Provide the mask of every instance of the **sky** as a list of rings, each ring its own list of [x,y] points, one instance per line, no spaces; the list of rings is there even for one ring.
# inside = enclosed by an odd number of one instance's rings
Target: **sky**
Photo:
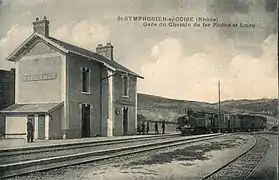
[[[138,81],[138,92],[143,93],[178,99],[212,102],[218,101],[218,79],[221,83],[221,100],[240,99],[277,98],[278,92],[277,73],[278,69],[277,58],[277,9],[276,0],[198,0],[104,0],[100,1],[94,0],[0,0],[0,69],[9,69],[15,65],[4,59],[29,36],[33,33],[32,24],[36,17],[41,18],[45,15],[50,22],[50,36],[60,39],[90,50],[95,51],[97,44],[111,42],[114,46],[114,59],[145,78]],[[169,27],[144,27],[143,22],[119,21],[117,17],[125,16],[205,17],[217,17],[219,23],[248,23],[255,24],[254,28],[233,27],[219,28]]]

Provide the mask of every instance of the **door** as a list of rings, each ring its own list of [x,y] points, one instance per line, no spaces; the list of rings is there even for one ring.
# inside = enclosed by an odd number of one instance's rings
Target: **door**
[[[38,139],[45,139],[45,115],[38,115]]]
[[[90,137],[90,105],[88,104],[82,104],[81,119],[82,123],[80,124],[82,124],[81,129],[82,127],[81,132],[81,136],[84,137]]]
[[[127,135],[128,131],[128,109],[129,108],[125,107],[123,109],[123,135]]]

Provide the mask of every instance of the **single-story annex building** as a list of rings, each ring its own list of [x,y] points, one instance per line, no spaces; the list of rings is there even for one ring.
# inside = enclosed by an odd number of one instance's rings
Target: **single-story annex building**
[[[99,44],[94,52],[84,49],[49,36],[49,22],[45,16],[42,20],[37,18],[33,25],[34,33],[21,44],[6,60],[15,62],[16,66],[15,93],[15,104],[12,105],[0,111],[5,117],[5,138],[26,138],[27,119],[32,118],[34,129],[34,139],[58,139],[100,136],[116,136],[136,134],[137,124],[137,79],[142,77],[134,72],[118,63],[113,57],[113,47],[109,42],[105,45]]]

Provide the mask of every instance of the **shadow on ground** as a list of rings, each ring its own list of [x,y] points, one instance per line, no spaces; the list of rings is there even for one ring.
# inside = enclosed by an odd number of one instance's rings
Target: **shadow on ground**
[[[221,151],[227,148],[234,148],[240,145],[241,144],[245,143],[246,139],[244,139],[237,137],[238,138],[230,139],[226,139],[220,142],[216,141],[209,143],[205,143],[198,145],[182,148],[177,148],[176,150],[169,152],[164,153],[156,154],[144,160],[142,160],[135,162],[131,162],[127,164],[124,165],[124,167],[140,165],[146,165],[159,164],[170,163],[173,161],[188,161],[201,160],[205,160],[210,159],[210,156],[206,155],[206,153],[212,151],[217,150],[221,150]],[[192,165],[191,163],[183,163],[181,164],[187,166]]]

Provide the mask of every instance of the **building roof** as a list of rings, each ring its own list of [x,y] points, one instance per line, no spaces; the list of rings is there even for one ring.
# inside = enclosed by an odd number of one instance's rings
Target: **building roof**
[[[94,60],[103,64],[109,68],[115,71],[115,70],[136,76],[143,79],[143,77],[139,75],[120,64],[114,60],[109,59],[104,56],[97,53],[71,44],[57,39],[52,37],[46,37],[40,34],[35,32],[20,45],[8,58],[7,56],[7,60],[12,61],[14,61],[14,59],[20,51],[28,46],[28,43],[32,41],[35,38],[39,38],[43,40],[47,43],[52,45],[60,50],[65,53],[71,53],[88,58]]]
[[[0,111],[2,113],[49,113],[53,111],[59,107],[63,105],[63,102],[58,102],[56,103],[45,103],[27,104],[14,104]]]
[[[68,43],[54,38],[53,37],[49,37],[47,38],[53,41],[61,46],[72,53],[79,55],[85,55],[86,57],[90,57],[94,59],[96,59],[109,65],[116,69],[116,70],[131,74],[142,78],[142,77],[125,67],[114,60],[110,60],[104,56],[94,52]]]

